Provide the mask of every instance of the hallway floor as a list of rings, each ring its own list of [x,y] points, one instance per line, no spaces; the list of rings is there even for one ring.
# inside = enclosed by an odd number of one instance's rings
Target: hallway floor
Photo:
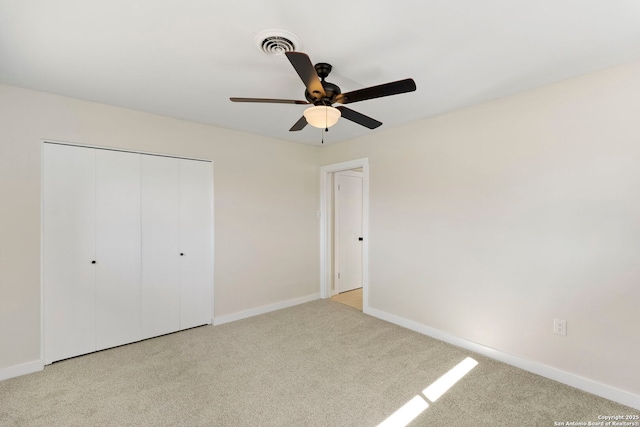
[[[345,292],[332,296],[331,300],[350,306],[357,309],[361,311],[363,310],[363,288],[359,288],[354,290]]]

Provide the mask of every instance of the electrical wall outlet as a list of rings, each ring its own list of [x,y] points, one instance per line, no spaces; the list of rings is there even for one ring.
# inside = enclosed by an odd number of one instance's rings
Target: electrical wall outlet
[[[554,319],[553,330],[554,333],[560,335],[566,336],[567,334],[567,324],[566,320],[560,319]]]

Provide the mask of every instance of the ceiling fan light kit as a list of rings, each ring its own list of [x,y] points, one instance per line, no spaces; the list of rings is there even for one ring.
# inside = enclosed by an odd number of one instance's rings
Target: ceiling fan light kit
[[[322,128],[326,130],[337,123],[341,117],[373,130],[383,124],[381,122],[344,106],[332,107],[334,103],[345,104],[394,95],[414,91],[416,87],[414,80],[410,78],[375,86],[364,88],[343,94],[338,86],[325,80],[333,68],[329,63],[318,63],[314,66],[306,53],[291,51],[283,52],[306,86],[305,95],[306,101],[285,99],[257,98],[243,98],[231,97],[230,101],[237,102],[268,103],[315,105],[305,110],[302,117],[291,127],[289,131],[300,131],[308,124],[317,128]]]
[[[308,124],[314,127],[326,129],[336,124],[341,116],[341,112],[336,108],[329,106],[314,106],[306,109],[303,114]]]

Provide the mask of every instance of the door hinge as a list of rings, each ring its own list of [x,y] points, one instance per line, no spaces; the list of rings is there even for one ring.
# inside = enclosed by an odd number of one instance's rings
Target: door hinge
[[[340,183],[338,186],[338,191],[342,190],[341,189]]]
[[[338,273],[338,279],[340,279],[340,273]]]

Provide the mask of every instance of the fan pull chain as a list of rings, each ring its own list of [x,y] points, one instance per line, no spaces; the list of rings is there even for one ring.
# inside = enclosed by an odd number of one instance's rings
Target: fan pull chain
[[[325,105],[325,127],[324,131],[327,132],[328,132],[328,125],[327,127],[328,121],[328,110]],[[323,144],[324,140],[324,133],[322,133],[321,144]]]
[[[325,105],[325,132],[328,132],[328,109]]]

